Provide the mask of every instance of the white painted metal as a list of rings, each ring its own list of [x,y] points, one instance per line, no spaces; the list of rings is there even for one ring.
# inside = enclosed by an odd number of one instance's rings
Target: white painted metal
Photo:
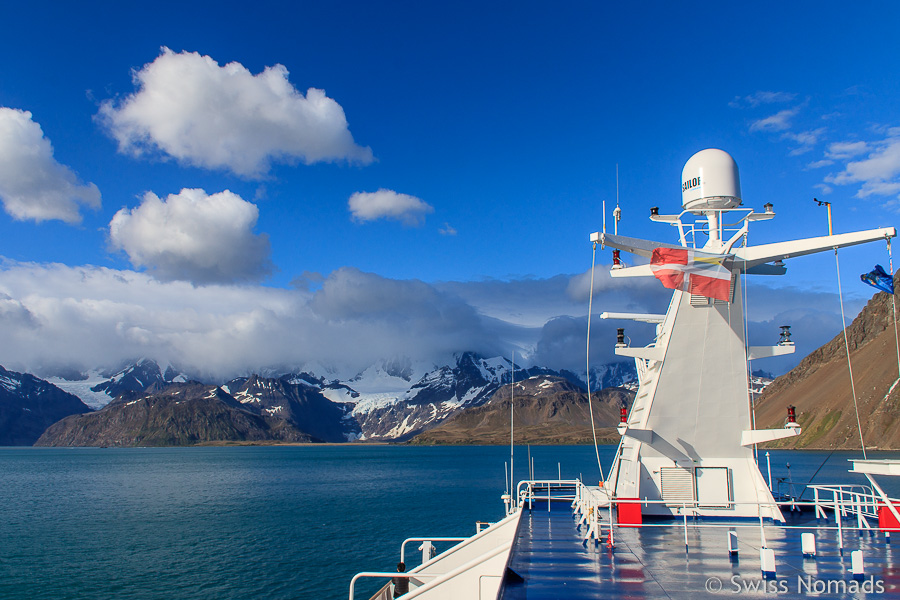
[[[442,597],[447,599],[477,597],[481,590],[496,585],[493,593],[495,597],[508,559],[510,550],[522,511],[518,509],[510,515],[410,571],[410,595],[403,598],[419,597],[431,600]],[[430,537],[433,542],[442,538]]]
[[[422,565],[432,559],[435,555],[435,548],[430,540],[425,540],[418,548],[422,553]]]
[[[760,473],[749,445],[799,434],[799,428],[753,431],[747,377],[747,353],[743,328],[742,277],[735,276],[748,269],[796,256],[893,237],[896,230],[888,228],[751,247],[734,248],[738,241],[745,239],[749,222],[774,215],[740,208],[740,190],[736,167],[728,154],[717,150],[698,153],[685,168],[684,185],[690,174],[691,190],[683,189],[686,212],[669,222],[679,228],[681,246],[615,235],[594,234],[591,240],[644,257],[651,257],[654,249],[691,247],[703,238],[703,251],[714,254],[733,254],[733,302],[692,303],[690,294],[676,289],[655,340],[647,347],[616,348],[616,354],[636,358],[640,386],[627,421],[622,440],[606,484],[618,497],[648,499],[644,514],[675,516],[682,513],[674,506],[672,493],[663,494],[663,474],[669,478],[668,487],[672,492],[671,469],[695,479],[692,488],[699,490],[696,475],[714,467],[730,473],[732,502],[722,502],[721,491],[709,506],[686,505],[691,514],[731,517],[768,517],[783,522],[783,517]],[[752,356],[775,356],[792,351],[791,347],[753,347]],[[616,270],[612,276],[653,275],[647,265]],[[768,273],[784,272],[780,268],[764,269]]]
[[[666,315],[662,314],[623,313],[615,312],[603,312],[598,317],[602,319],[620,319],[659,324],[663,323]]]
[[[738,541],[737,532],[734,530],[730,530],[728,533],[728,544],[729,554],[732,556],[737,556],[739,550],[738,545]]]
[[[776,571],[775,554],[773,549],[764,547],[760,549],[760,555],[761,569],[762,573],[765,578],[776,578]]]
[[[728,153],[718,149],[707,149],[694,154],[685,164],[682,175],[682,203],[685,210],[702,210],[732,208],[741,205],[741,195],[738,168],[736,163]]]
[[[753,445],[799,435],[802,429],[798,427],[786,427],[781,429],[757,430],[743,430],[741,433],[741,446],[752,446]]]
[[[864,575],[864,556],[862,550],[856,550],[851,552],[851,571],[854,576],[860,576]]]
[[[796,351],[794,345],[776,345],[774,346],[750,346],[748,354],[748,360],[753,360],[770,357],[792,354]]]
[[[801,549],[803,556],[812,557],[816,557],[816,544],[815,535],[810,532],[801,533]]]
[[[875,475],[889,475],[900,476],[900,460],[885,459],[879,460],[869,459],[871,460],[851,460],[852,466],[851,472]]]
[[[694,471],[694,479],[696,483],[696,494],[698,508],[730,508],[733,501],[732,483],[730,469],[722,467],[696,467]]]

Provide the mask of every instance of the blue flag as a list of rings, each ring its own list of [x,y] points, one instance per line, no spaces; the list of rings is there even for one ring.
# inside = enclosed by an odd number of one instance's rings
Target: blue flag
[[[865,283],[890,294],[894,294],[894,285],[893,278],[885,272],[881,265],[876,265],[874,269],[870,272],[860,276],[861,280]]]

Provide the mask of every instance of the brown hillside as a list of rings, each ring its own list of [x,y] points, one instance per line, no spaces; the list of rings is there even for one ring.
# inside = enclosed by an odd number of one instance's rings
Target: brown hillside
[[[859,449],[860,443],[844,341],[842,333],[805,358],[796,368],[772,382],[756,404],[757,427],[762,428],[777,428],[783,425],[786,414],[786,406],[791,404],[797,407],[798,421],[804,429],[801,436],[771,444],[780,447],[830,449]],[[854,383],[865,444],[869,448],[900,449],[900,385],[893,387],[898,379],[898,361],[892,313],[892,296],[879,291],[847,329]],[[900,290],[900,278],[895,274],[895,286]]]
[[[585,444],[593,441],[586,394],[568,381],[557,377],[537,376],[515,384],[515,442],[523,444]],[[410,440],[414,444],[508,444],[510,424],[510,384],[498,389],[486,404],[466,410],[437,427],[421,434]],[[620,439],[614,428],[619,420],[619,406],[623,399],[630,403],[634,394],[625,389],[609,388],[592,395],[594,415],[598,438],[601,443],[615,443]]]

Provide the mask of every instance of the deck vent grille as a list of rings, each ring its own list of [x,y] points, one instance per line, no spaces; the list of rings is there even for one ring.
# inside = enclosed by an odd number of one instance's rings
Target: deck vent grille
[[[692,470],[675,467],[662,467],[660,470],[661,486],[661,493],[663,501],[668,505],[680,505],[686,503],[690,504],[694,502],[694,480]]]

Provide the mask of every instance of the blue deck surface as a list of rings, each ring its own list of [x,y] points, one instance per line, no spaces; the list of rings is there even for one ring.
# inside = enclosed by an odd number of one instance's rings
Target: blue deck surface
[[[760,567],[760,532],[758,523],[743,521],[735,524],[739,543],[738,558],[728,556],[728,527],[721,521],[689,521],[687,552],[685,548],[685,532],[681,522],[666,522],[642,528],[615,528],[615,548],[591,542],[585,546],[568,502],[552,502],[548,512],[546,500],[523,513],[510,561],[510,569],[522,579],[507,573],[499,596],[505,600],[572,598],[658,598],[695,599],[699,597],[786,597],[807,596],[819,598],[896,598],[900,593],[900,568],[893,565],[900,556],[900,533],[894,533],[895,549],[887,541],[882,533],[844,531],[844,552],[840,554],[837,532],[824,528],[835,525],[834,521],[817,523],[810,513],[787,515],[788,525],[810,527],[816,537],[817,558],[803,558],[800,545],[800,531],[767,525],[765,529],[768,546],[775,551],[776,579],[763,579]],[[851,550],[863,550],[865,566],[864,580],[854,580],[851,570]]]

